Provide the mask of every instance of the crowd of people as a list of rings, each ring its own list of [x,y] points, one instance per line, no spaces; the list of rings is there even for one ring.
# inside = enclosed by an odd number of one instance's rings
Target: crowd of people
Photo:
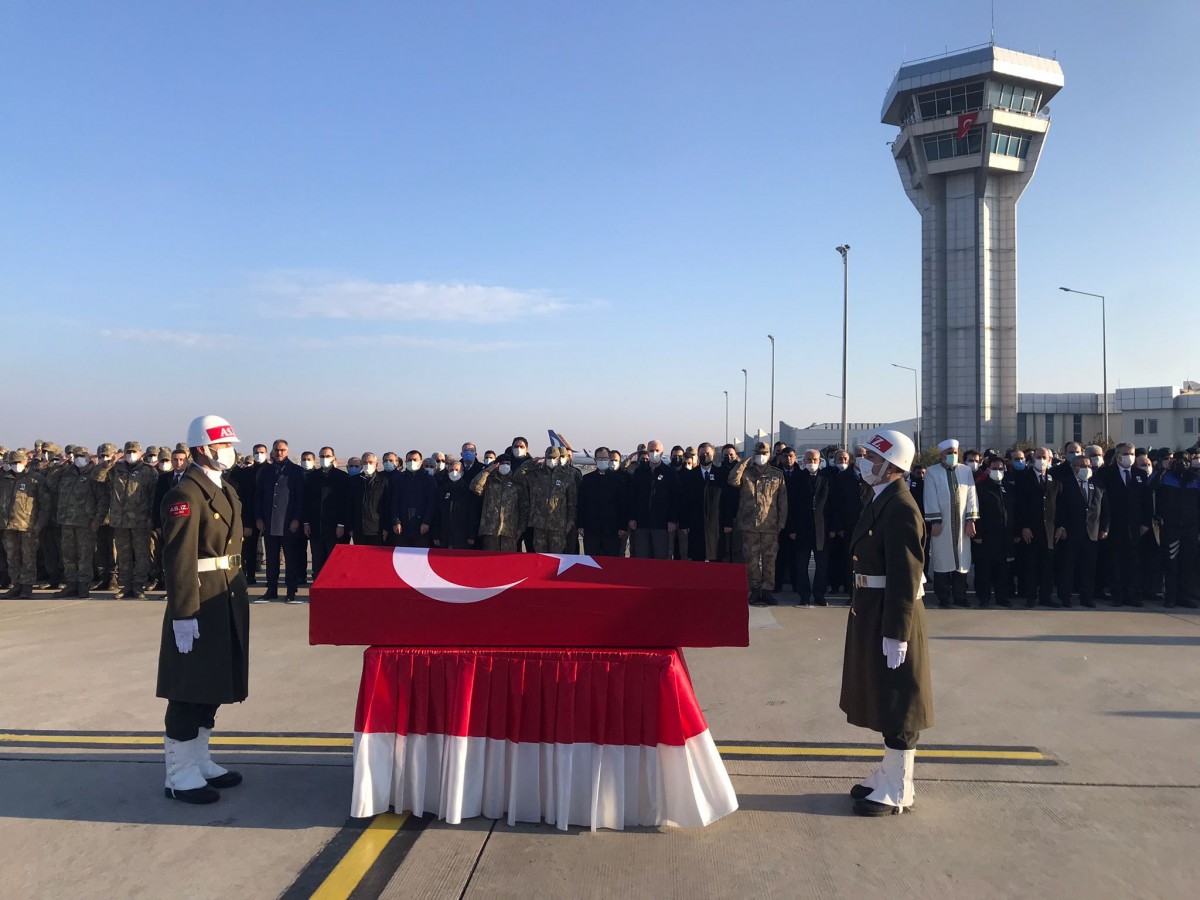
[[[827,605],[831,597],[853,591],[851,543],[865,497],[856,461],[864,449],[802,449],[760,443],[743,459],[733,444],[666,447],[655,439],[628,454],[598,446],[585,467],[577,466],[571,449],[552,445],[534,456],[526,439],[518,436],[499,453],[465,442],[457,453],[364,453],[341,460],[331,446],[293,458],[286,440],[255,445],[227,475],[242,503],[241,565],[250,585],[263,580],[264,591],[253,602],[303,602],[298,592],[322,567],[337,543],[559,553],[737,563],[746,565],[749,603],[769,606],[787,585],[800,605]],[[1196,606],[1200,541],[1200,450],[1149,453],[1125,443],[1109,449],[1068,443],[1059,455],[1050,449],[962,450],[956,440],[946,440],[935,464],[915,464],[906,481],[927,522],[926,571],[939,607],[969,606],[969,583],[979,606],[1068,606],[1082,604]],[[31,597],[35,588],[53,590],[56,597],[88,597],[96,590],[135,600],[161,589],[162,499],[189,466],[189,448],[104,443],[95,449],[38,440],[32,449],[4,450],[0,487],[0,587],[7,597]]]

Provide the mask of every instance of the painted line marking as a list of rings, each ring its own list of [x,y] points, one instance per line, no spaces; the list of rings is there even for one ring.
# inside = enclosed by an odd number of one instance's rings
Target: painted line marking
[[[386,813],[376,816],[324,880],[310,896],[315,900],[344,900],[349,897],[409,818],[409,814]]]

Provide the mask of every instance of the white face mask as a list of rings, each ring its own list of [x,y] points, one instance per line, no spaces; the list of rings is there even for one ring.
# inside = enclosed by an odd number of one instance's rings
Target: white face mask
[[[1104,463],[1102,456],[1092,456],[1090,459],[1093,467],[1096,468],[1102,467]]]
[[[149,465],[157,465],[158,461],[158,457],[152,455],[147,457],[146,456],[146,460]]]
[[[236,464],[237,457],[236,452],[233,447],[225,447],[217,450],[216,459],[219,468],[224,471],[233,469]]]
[[[498,470],[501,475],[506,475],[510,474],[511,470],[511,465],[508,463],[503,463],[498,466]]]
[[[407,470],[414,473],[419,471],[421,469],[422,465],[421,461],[417,460],[408,460],[405,465]]]
[[[848,463],[844,462],[836,462],[835,467],[840,471],[847,471],[849,467]]]
[[[546,458],[544,461],[545,466],[548,468],[555,468],[558,464],[558,458]]]
[[[440,461],[436,463],[436,468],[438,472],[445,470],[446,466],[445,462]]]
[[[265,452],[258,452],[253,455],[254,462],[260,464],[266,463],[267,455]]]
[[[603,472],[608,470],[610,466],[610,461],[607,459],[601,459],[596,461],[596,466],[597,470]]]
[[[649,453],[650,461],[654,463],[660,463],[662,459],[662,451],[652,451]]]
[[[159,466],[159,471],[166,473],[172,471],[173,466],[170,461],[163,461]]]
[[[314,464],[312,460],[303,460],[301,464],[304,470],[310,470],[314,469]]]
[[[1092,472],[1090,468],[1083,467],[1076,471],[1076,476],[1080,482],[1087,482],[1092,476]]]
[[[125,460],[128,465],[135,465],[138,461],[140,457],[140,454],[133,452],[129,452],[125,454]]]
[[[527,452],[526,448],[520,447],[514,447],[512,452],[515,457],[519,459],[524,458]]]
[[[1035,458],[1031,464],[1036,472],[1041,473],[1045,471],[1047,467],[1047,461],[1043,458]]]
[[[423,467],[426,474],[430,476],[434,476],[436,472],[436,467],[432,466]]]
[[[859,457],[856,461],[856,465],[858,472],[864,483],[873,486],[879,483],[881,479],[874,471],[874,465],[870,459],[866,457]]]
[[[1139,469],[1145,476],[1150,477],[1152,474],[1152,467],[1148,466],[1143,466]]]
[[[332,467],[334,463],[334,459],[331,457],[320,457],[320,463],[322,467],[327,469]]]
[[[82,469],[87,467],[88,463],[88,458],[84,456],[79,456],[74,458],[74,465],[78,468]]]
[[[455,482],[459,481],[462,477],[462,472],[457,470],[453,470],[449,472],[448,477],[450,481]]]
[[[1135,459],[1134,455],[1125,454],[1117,457],[1118,464],[1121,468],[1128,469],[1133,466]]]
[[[820,466],[819,462],[807,462],[804,467],[811,473],[815,474],[820,470]]]
[[[11,465],[11,470],[18,475],[23,473],[26,468],[26,463],[15,463]]]
[[[967,463],[968,468],[973,472],[977,472],[980,467],[980,462],[976,460],[973,460]]]
[[[991,469],[989,472],[989,478],[994,481],[999,482],[1003,480],[1005,474],[1004,470],[998,469]]]
[[[374,475],[376,472],[376,464],[372,463],[367,463],[362,467],[362,471],[368,475]]]
[[[762,466],[766,465],[768,458],[768,454],[760,453],[755,456],[755,461],[757,465]]]

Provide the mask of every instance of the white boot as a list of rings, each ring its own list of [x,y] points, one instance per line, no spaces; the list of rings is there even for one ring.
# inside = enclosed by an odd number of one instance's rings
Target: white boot
[[[873,802],[897,808],[900,813],[913,806],[915,795],[913,776],[915,757],[915,750],[899,750],[885,747],[884,758],[874,784],[875,789],[866,799]]]
[[[199,739],[201,743],[199,766],[201,773],[210,786],[223,789],[236,786],[242,782],[242,776],[237,772],[232,772],[217,764],[211,759],[210,750],[210,741],[212,733],[212,729],[201,727],[199,731]]]
[[[168,797],[195,803],[206,803],[219,798],[219,794],[210,787],[200,769],[200,764],[202,738],[198,737],[189,741],[178,741],[164,736],[164,746],[166,769],[165,792]]]

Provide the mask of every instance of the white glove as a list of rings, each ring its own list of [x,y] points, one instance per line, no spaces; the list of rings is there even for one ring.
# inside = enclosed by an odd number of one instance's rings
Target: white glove
[[[882,651],[887,660],[887,667],[894,670],[904,663],[907,652],[907,642],[889,638],[884,636],[882,639]]]
[[[173,620],[172,624],[176,645],[179,652],[185,654],[192,650],[194,640],[199,639],[199,631],[197,619],[192,619]]]

